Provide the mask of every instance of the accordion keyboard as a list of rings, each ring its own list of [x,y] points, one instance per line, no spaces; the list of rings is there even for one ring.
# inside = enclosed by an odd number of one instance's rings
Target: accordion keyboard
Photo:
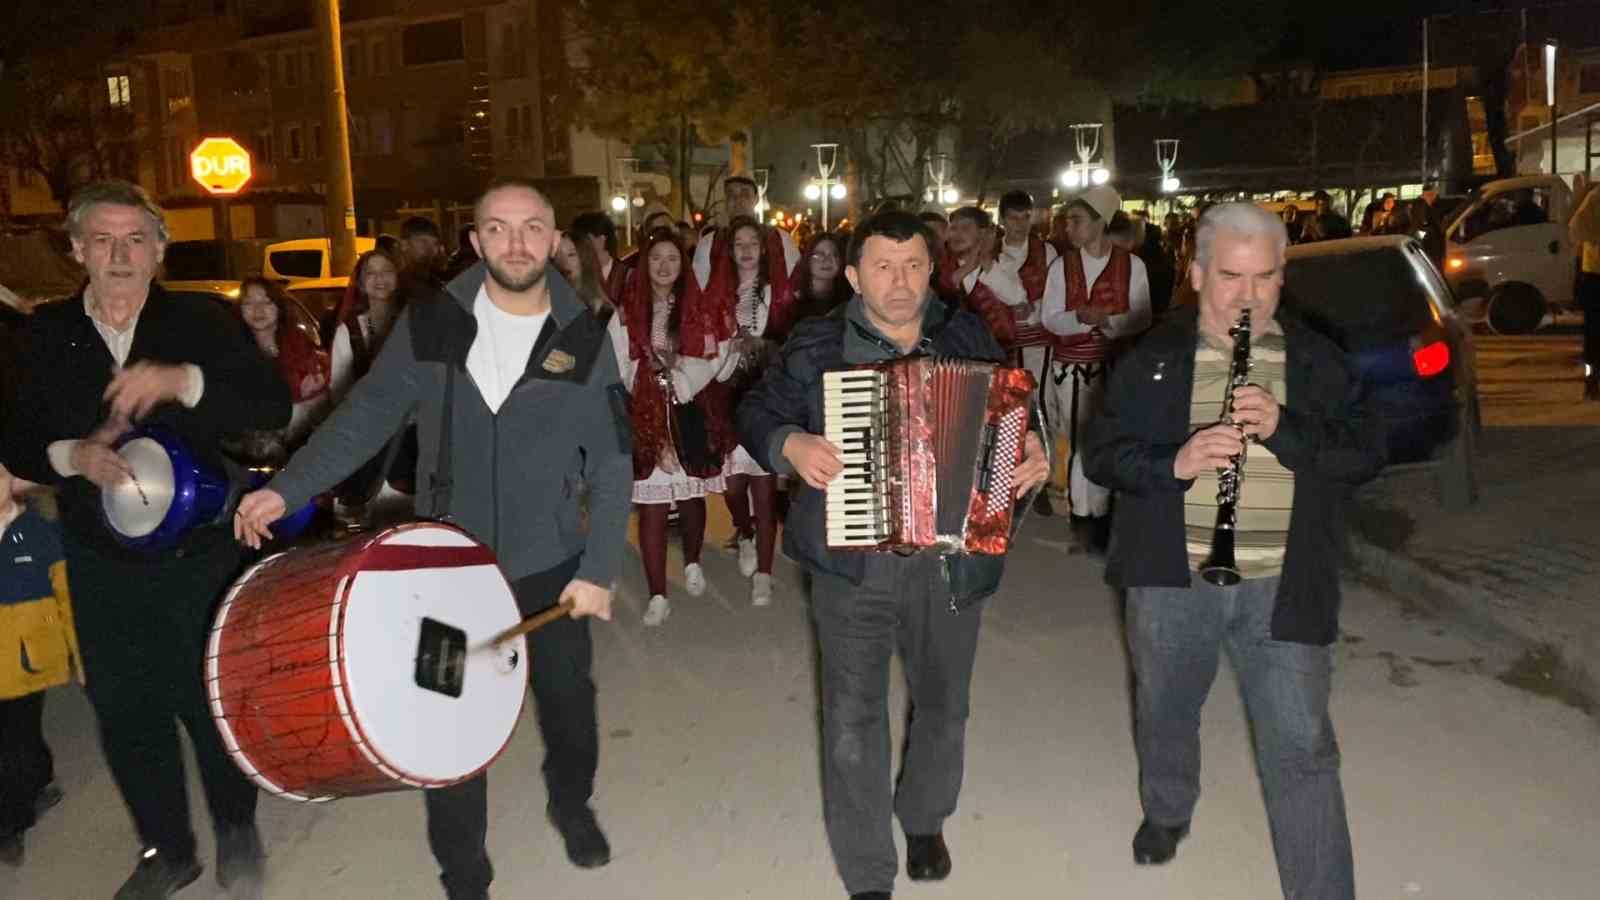
[[[889,539],[890,531],[886,485],[883,478],[888,469],[884,459],[886,451],[882,430],[885,401],[885,379],[882,372],[871,370],[830,371],[824,374],[824,405],[825,437],[843,452],[844,470],[826,487],[827,545],[837,547],[873,547]]]

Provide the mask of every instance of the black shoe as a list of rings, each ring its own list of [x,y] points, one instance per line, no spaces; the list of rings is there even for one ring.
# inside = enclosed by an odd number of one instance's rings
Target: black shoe
[[[851,893],[851,900],[890,900],[891,896],[891,892],[877,891]]]
[[[170,861],[151,848],[145,852],[133,873],[115,894],[114,900],[164,900],[198,879],[204,868],[194,859],[176,862]]]
[[[1033,514],[1043,517],[1049,517],[1053,516],[1053,507],[1046,492],[1041,490],[1034,500],[1032,506]]]
[[[610,848],[594,814],[587,804],[571,809],[559,809],[552,803],[547,808],[547,816],[563,838],[569,861],[581,868],[596,868],[606,865],[610,859]]]
[[[0,862],[12,867],[20,867],[24,860],[25,849],[22,831],[0,838]]]
[[[1161,826],[1146,820],[1140,826],[1132,842],[1134,861],[1140,865],[1159,865],[1168,862],[1175,856],[1178,844],[1189,832],[1189,823],[1176,826]]]
[[[950,874],[952,865],[950,856],[941,832],[930,835],[907,835],[907,874],[913,881],[933,881],[942,880]]]
[[[263,864],[265,856],[258,829],[253,825],[228,828],[219,833],[217,845],[217,883],[236,900],[259,900],[264,894]]]

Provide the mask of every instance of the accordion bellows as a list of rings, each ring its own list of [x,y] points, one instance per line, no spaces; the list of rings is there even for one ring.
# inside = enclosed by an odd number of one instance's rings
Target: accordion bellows
[[[918,550],[1002,554],[1008,549],[1015,510],[1013,472],[1022,458],[1035,381],[1028,371],[987,362],[929,357],[907,357],[883,363],[827,372],[824,376],[824,435],[844,453],[845,469],[826,489],[826,519],[828,548],[839,550]]]

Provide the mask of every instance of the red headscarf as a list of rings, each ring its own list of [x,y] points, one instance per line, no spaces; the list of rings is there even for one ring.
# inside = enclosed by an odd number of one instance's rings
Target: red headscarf
[[[771,290],[767,327],[764,336],[782,339],[789,325],[795,298],[795,293],[788,266],[781,233],[777,228],[763,226],[754,219],[741,216],[734,219],[726,230],[717,232],[711,251],[711,273],[705,293],[721,314],[718,323],[718,340],[728,340],[738,331],[735,319],[739,281],[732,253],[732,237],[741,227],[755,227],[764,241],[763,254],[766,266],[766,281]]]
[[[665,228],[651,232],[637,256],[638,264],[631,268],[618,312],[628,335],[629,355],[636,365],[629,401],[629,409],[634,431],[633,454],[635,480],[647,478],[655,469],[663,447],[670,441],[667,398],[654,376],[652,339],[654,294],[649,271],[649,255],[657,244],[669,244],[679,252],[682,263],[678,280],[673,290],[678,321],[678,354],[713,359],[717,353],[716,311],[704,298],[690,269],[688,256],[677,242],[675,233]],[[715,472],[692,472],[698,477],[708,477]],[[689,402],[691,398],[675,398],[681,402]]]

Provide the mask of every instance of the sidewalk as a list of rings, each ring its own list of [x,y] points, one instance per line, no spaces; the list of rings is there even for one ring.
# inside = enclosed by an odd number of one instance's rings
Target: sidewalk
[[[1351,518],[1350,552],[1358,572],[1386,581],[1410,611],[1419,616],[1448,615],[1521,646],[1524,661],[1501,679],[1561,698],[1593,713],[1600,702],[1600,485],[1600,427],[1511,427],[1486,429],[1479,443],[1480,503],[1465,512],[1449,513],[1440,508],[1430,472],[1390,474],[1360,489]]]

